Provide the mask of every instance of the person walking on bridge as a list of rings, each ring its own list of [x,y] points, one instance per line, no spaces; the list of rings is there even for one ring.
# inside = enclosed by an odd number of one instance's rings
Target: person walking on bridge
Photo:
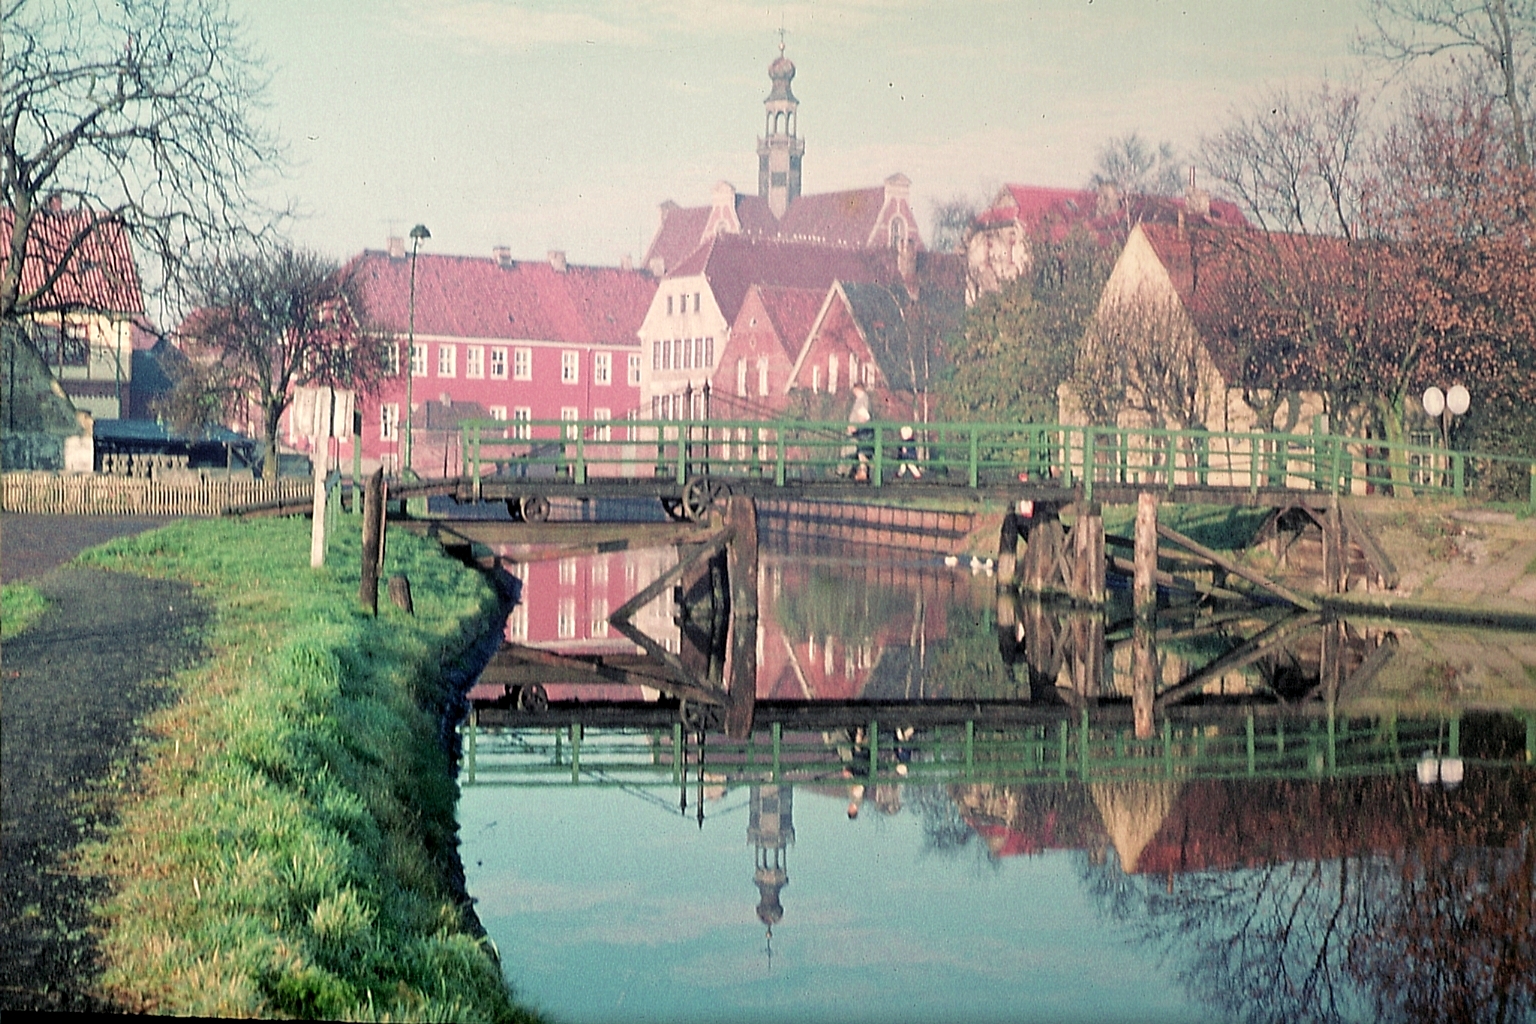
[[[873,457],[874,450],[872,445],[874,429],[868,425],[871,421],[870,398],[865,386],[856,383],[853,387],[854,400],[849,416],[848,434],[855,439],[857,465],[854,472],[854,480],[863,482],[869,480],[869,464]]]

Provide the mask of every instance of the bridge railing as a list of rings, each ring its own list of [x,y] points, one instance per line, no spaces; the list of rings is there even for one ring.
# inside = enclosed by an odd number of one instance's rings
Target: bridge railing
[[[663,479],[680,485],[695,477],[755,479],[776,484],[844,478],[865,480],[873,487],[922,484],[980,488],[1033,480],[1082,489],[1090,501],[1096,486],[1187,487],[1436,495],[1473,496],[1536,504],[1536,459],[1318,433],[1242,432],[1055,424],[911,423],[913,438],[903,439],[900,422],[845,423],[747,419],[671,420],[589,420],[465,421],[460,432],[462,463],[477,483],[487,476],[584,482],[593,477]]]

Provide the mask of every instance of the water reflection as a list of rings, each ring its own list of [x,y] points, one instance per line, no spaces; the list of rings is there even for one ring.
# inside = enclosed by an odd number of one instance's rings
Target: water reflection
[[[1536,811],[1536,643],[1527,637],[1255,612],[1164,614],[1154,626],[1001,596],[987,576],[922,560],[764,551],[759,579],[754,728],[734,738],[684,725],[663,687],[588,685],[548,668],[549,707],[535,716],[487,706],[466,736],[461,817],[470,888],[522,991],[563,1019],[1108,1019],[1533,1020],[1536,870],[1531,831]],[[508,628],[518,641],[553,652],[635,651],[599,620],[677,562],[670,548],[523,563],[527,614]],[[701,617],[701,576],[645,610],[644,629],[697,668],[721,638]]]

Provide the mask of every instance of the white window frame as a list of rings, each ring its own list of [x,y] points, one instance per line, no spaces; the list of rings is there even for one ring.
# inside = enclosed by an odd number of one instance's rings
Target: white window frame
[[[560,417],[562,421],[573,422],[580,420],[580,412],[579,407],[565,406],[561,408],[561,413]],[[579,428],[572,426],[564,429],[564,434],[567,439],[574,440],[577,438],[577,432]]]
[[[576,603],[575,598],[561,598],[558,605],[557,622],[557,639],[576,639]]]
[[[531,428],[528,423],[531,419],[531,407],[516,407],[512,409],[510,437],[516,440],[531,440]]]
[[[516,347],[513,354],[513,379],[521,381],[531,381],[533,377],[533,360],[532,349],[527,347]]]
[[[581,354],[579,350],[561,350],[561,382],[565,384],[580,384],[580,361]]]
[[[428,376],[427,367],[427,345],[423,343],[411,344],[411,374],[413,378],[424,378]]]
[[[765,357],[760,357],[757,361],[758,387],[758,392],[759,396],[767,396],[769,393],[769,359]]]
[[[385,403],[380,405],[380,440],[388,442],[397,440],[399,435],[399,426],[400,420],[398,403]]]
[[[593,372],[593,381],[594,385],[606,386],[612,384],[612,352],[595,352],[593,358],[594,363]]]
[[[600,597],[591,599],[590,608],[590,629],[589,636],[595,638],[609,636],[609,611],[607,597]]]
[[[747,394],[747,376],[748,364],[746,358],[742,357],[737,359],[736,372],[736,393],[738,397],[745,397]]]
[[[507,347],[498,347],[491,348],[490,378],[496,380],[507,380]]]
[[[393,377],[400,375],[400,367],[401,343],[391,343],[386,346],[385,351],[384,369],[385,375]]]
[[[592,438],[596,442],[606,443],[612,441],[612,431],[610,426],[599,426],[593,428]],[[592,410],[592,419],[602,421],[608,421],[612,419],[611,409],[599,407]]]
[[[438,378],[455,378],[457,374],[457,346],[453,344],[441,343],[438,347],[437,374]]]
[[[476,345],[466,346],[465,375],[466,379],[484,379],[484,347]]]
[[[628,384],[632,387],[637,387],[641,384],[642,364],[642,356],[639,354],[630,354],[628,357]]]

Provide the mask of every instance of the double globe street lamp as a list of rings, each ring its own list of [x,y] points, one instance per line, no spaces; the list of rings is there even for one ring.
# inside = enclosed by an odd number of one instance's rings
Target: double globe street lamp
[[[1449,441],[1453,417],[1464,415],[1470,407],[1470,393],[1466,387],[1456,384],[1443,391],[1437,386],[1430,386],[1423,394],[1421,401],[1425,413],[1439,422],[1441,440],[1448,462],[1451,458]]]

